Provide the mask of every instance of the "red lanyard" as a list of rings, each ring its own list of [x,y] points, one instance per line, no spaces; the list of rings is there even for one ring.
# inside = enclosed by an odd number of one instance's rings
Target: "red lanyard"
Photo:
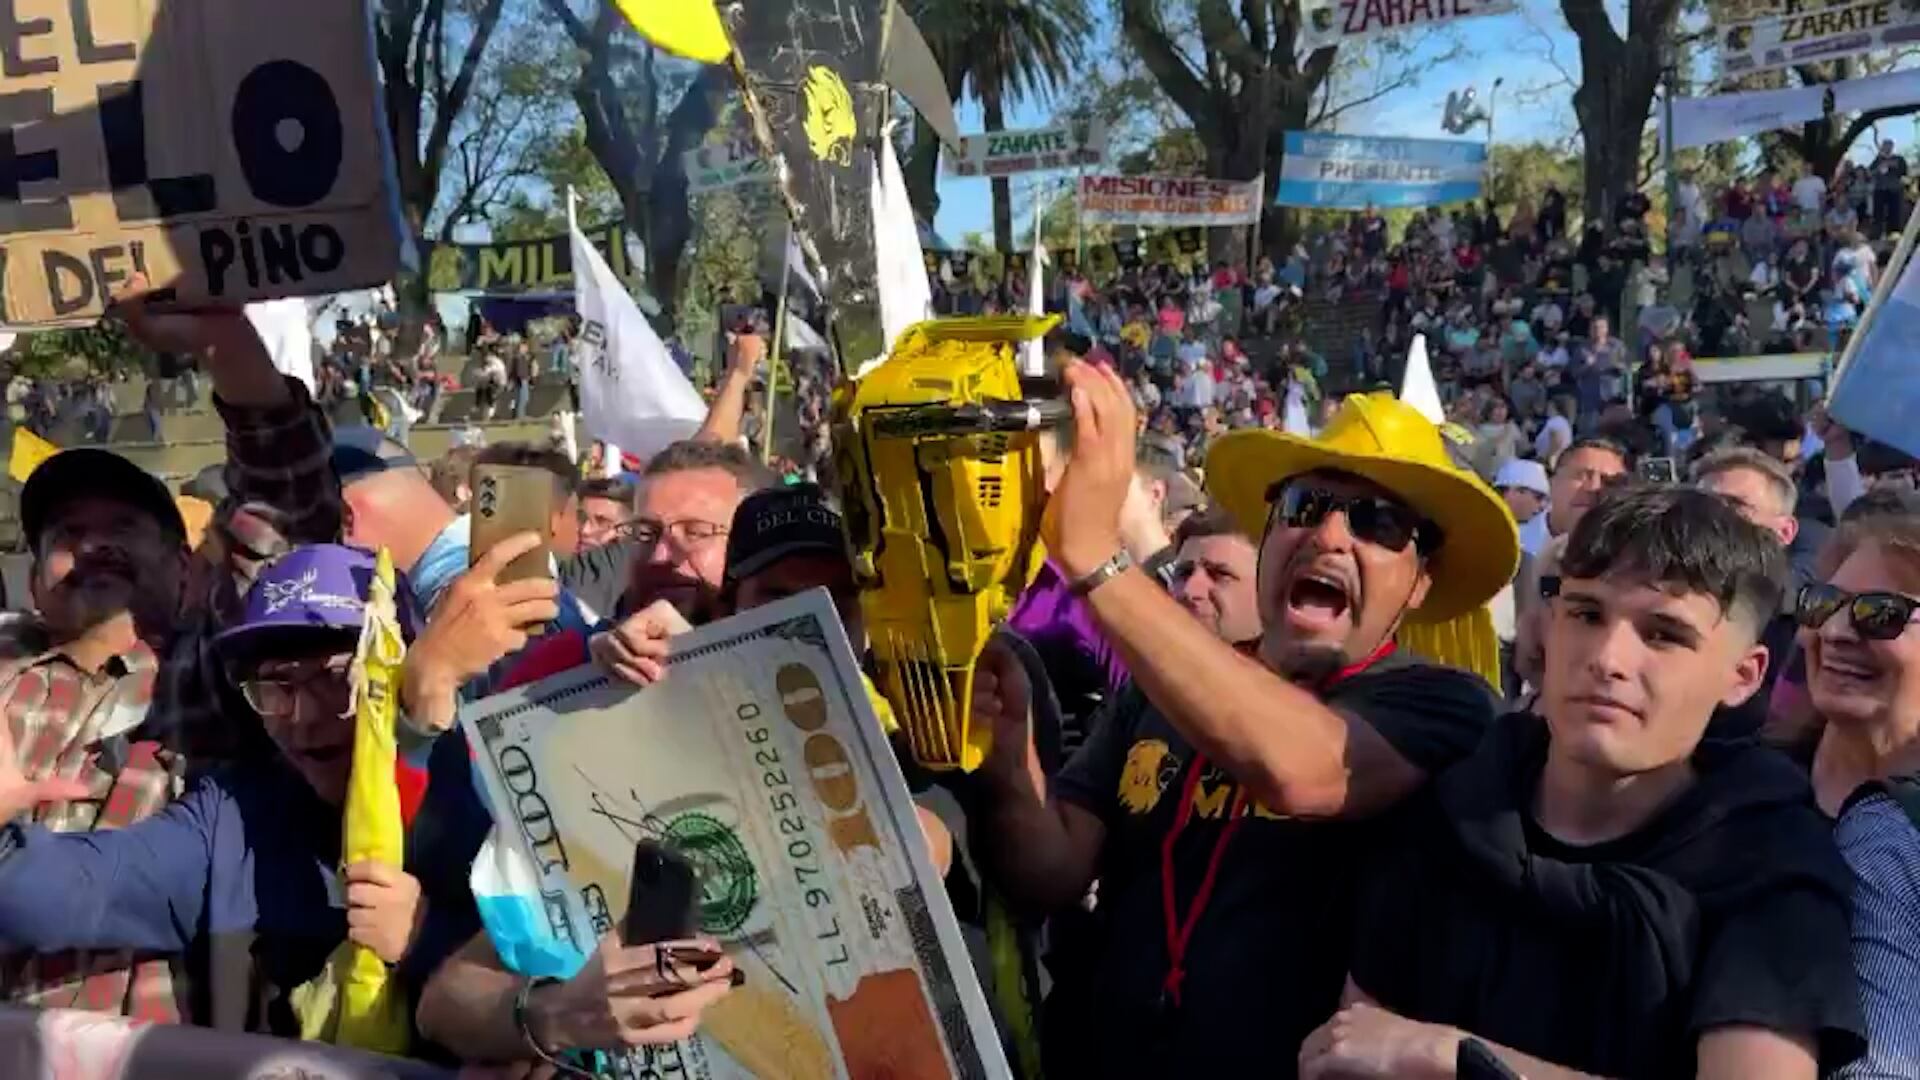
[[[1202,914],[1210,900],[1228,844],[1243,821],[1248,803],[1244,787],[1237,786],[1221,833],[1214,842],[1198,889],[1184,920],[1178,915],[1174,853],[1177,840],[1191,819],[1198,784],[1207,767],[1204,756],[1196,752],[1183,781],[1174,824],[1163,839],[1161,850],[1161,890],[1168,963],[1161,993],[1174,1007],[1180,1006],[1181,986],[1185,976],[1184,962],[1187,949]],[[1390,639],[1368,656],[1323,680],[1317,688],[1322,692],[1372,666],[1393,651],[1394,644]]]

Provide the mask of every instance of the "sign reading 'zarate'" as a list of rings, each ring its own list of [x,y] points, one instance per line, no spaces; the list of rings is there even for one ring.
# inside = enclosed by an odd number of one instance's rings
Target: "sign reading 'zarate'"
[[[26,327],[83,323],[99,317],[109,297],[136,271],[183,303],[226,303],[334,291],[386,281],[397,266],[401,234],[387,137],[375,76],[369,11],[360,0],[0,0],[0,325]]]

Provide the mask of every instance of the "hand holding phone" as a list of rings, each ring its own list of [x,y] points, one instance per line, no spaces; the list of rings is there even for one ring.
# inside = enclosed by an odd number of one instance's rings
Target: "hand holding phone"
[[[551,578],[550,548],[553,537],[553,518],[557,494],[554,476],[543,468],[515,465],[479,464],[472,469],[473,510],[469,546],[470,565],[479,562],[491,548],[513,535],[530,532],[540,535],[541,545],[516,557],[495,579],[503,584],[529,578]]]

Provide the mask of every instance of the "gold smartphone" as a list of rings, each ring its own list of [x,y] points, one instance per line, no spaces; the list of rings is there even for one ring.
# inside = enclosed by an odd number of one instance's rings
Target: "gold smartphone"
[[[516,465],[477,464],[471,473],[472,515],[470,542],[470,565],[481,560],[492,547],[510,537],[523,532],[535,532],[543,539],[540,546],[514,559],[498,576],[499,583],[552,576],[549,555],[552,538],[552,524],[557,492],[554,475],[542,468]]]

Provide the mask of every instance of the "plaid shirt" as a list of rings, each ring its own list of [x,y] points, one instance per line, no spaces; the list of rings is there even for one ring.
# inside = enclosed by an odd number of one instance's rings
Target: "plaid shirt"
[[[339,485],[331,467],[331,429],[298,380],[287,379],[293,403],[270,409],[238,409],[214,399],[228,429],[227,483],[232,496],[219,515],[228,548],[236,553],[228,573],[182,614],[179,631],[166,646],[164,664],[144,643],[89,675],[41,639],[43,632],[30,624],[9,649],[0,644],[0,703],[28,777],[70,776],[89,784],[92,797],[47,808],[38,820],[62,833],[125,827],[154,813],[179,793],[183,774],[242,756],[258,737],[255,725],[234,720],[247,715],[213,651],[212,642],[259,563],[300,543],[337,541],[342,518]],[[0,956],[0,1000],[18,1004],[115,1012],[148,1020],[177,1021],[182,1012],[172,958],[120,950]]]

